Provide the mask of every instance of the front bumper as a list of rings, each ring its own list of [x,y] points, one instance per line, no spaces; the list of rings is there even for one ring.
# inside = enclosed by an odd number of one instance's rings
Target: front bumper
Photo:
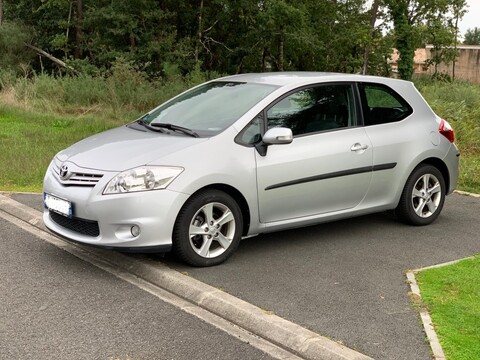
[[[165,189],[141,192],[107,195],[101,195],[106,183],[116,174],[110,174],[100,181],[93,187],[85,186],[65,186],[61,184],[49,168],[44,181],[44,192],[54,195],[72,202],[73,218],[69,219],[45,209],[43,216],[44,223],[48,229],[64,238],[83,243],[126,251],[138,251],[145,252],[156,249],[163,251],[170,249],[172,242],[172,234],[175,221],[178,213],[189,195]],[[140,229],[138,235],[131,229],[136,226]],[[84,224],[88,230],[83,230]]]

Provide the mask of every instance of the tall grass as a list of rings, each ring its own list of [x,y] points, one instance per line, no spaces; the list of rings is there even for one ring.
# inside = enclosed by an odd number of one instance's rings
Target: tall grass
[[[475,85],[463,82],[431,82],[433,83],[420,85],[419,89],[434,111],[440,116],[444,118],[453,126],[457,140],[461,147],[462,153],[469,155],[480,155],[480,85]]]
[[[416,84],[420,91],[436,113],[448,121],[454,129],[456,139],[456,143],[460,150],[461,154],[460,160],[459,189],[476,193],[480,193],[480,85],[458,81],[452,82],[444,82],[424,81]]]
[[[59,77],[46,74],[25,74],[19,77],[9,70],[0,70],[0,101],[31,110],[59,114],[73,114],[78,115],[91,113],[104,117],[126,118],[131,119],[147,111],[192,86],[207,80],[208,75],[197,70],[185,77],[175,74],[168,75],[155,81],[150,81],[144,73],[136,70],[127,62],[119,60],[105,75],[70,75]]]

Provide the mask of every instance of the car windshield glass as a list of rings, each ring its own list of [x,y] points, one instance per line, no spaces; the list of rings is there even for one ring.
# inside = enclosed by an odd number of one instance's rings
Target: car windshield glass
[[[257,103],[277,88],[274,86],[263,84],[236,82],[225,82],[219,81],[206,84],[191,90],[164,104],[142,117],[142,120],[153,125],[157,123],[170,124],[180,126],[191,130],[205,136],[214,135],[222,131],[232,124]]]

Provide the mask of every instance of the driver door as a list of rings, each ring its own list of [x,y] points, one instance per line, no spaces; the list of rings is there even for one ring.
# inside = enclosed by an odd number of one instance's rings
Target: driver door
[[[372,146],[363,127],[357,125],[352,84],[341,84],[320,85],[296,91],[280,100],[266,111],[266,121],[267,129],[278,126],[291,128],[295,139],[291,144],[269,146],[265,157],[256,152],[257,179],[260,219],[261,223],[268,223],[312,216],[353,208],[360,203],[365,196],[369,187],[372,175]]]

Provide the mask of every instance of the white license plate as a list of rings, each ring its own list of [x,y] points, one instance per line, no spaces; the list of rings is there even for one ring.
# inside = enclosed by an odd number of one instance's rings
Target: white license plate
[[[72,217],[72,206],[71,202],[57,197],[47,193],[44,193],[44,204],[46,208],[52,211],[53,211],[70,218]]]

